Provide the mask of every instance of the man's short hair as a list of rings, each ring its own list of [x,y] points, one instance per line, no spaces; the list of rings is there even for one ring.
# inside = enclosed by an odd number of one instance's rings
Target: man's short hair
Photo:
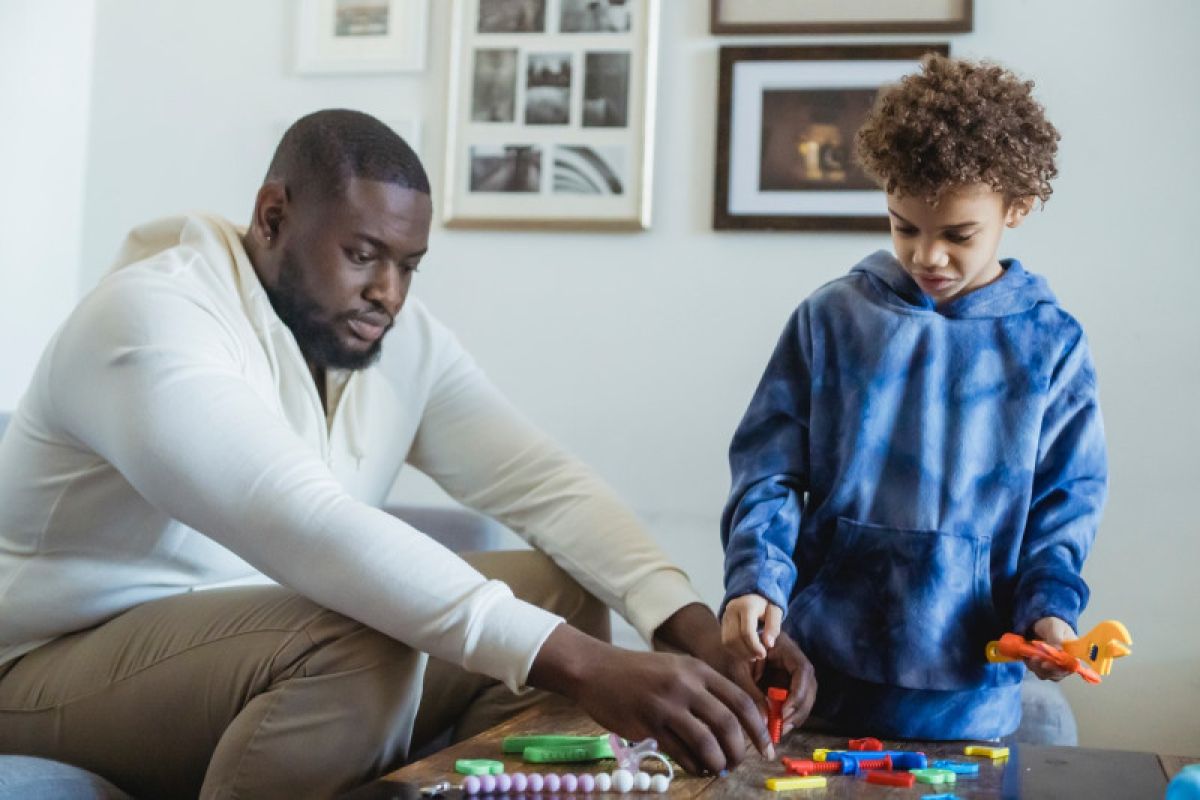
[[[874,109],[856,136],[857,158],[864,168],[888,193],[919,197],[934,204],[948,190],[976,183],[987,185],[1011,199],[1032,195],[1045,202],[1052,192],[1050,181],[1058,174],[1055,162],[1059,133],[1046,117],[1044,107],[1032,96],[1033,81],[1024,81],[1000,65],[930,55],[924,59],[921,71],[904,77],[899,83],[880,92]]]
[[[293,197],[312,193],[318,199],[340,196],[352,177],[390,183],[428,195],[431,191],[428,178],[419,158],[409,145],[389,126],[366,113],[342,109],[327,109],[302,117],[288,128],[277,147],[266,176],[267,181],[280,180]]]

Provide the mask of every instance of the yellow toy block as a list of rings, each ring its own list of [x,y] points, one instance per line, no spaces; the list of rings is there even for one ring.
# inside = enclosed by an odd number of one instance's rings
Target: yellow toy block
[[[812,758],[813,761],[823,762],[827,760],[827,755],[830,751],[825,748],[818,748],[813,751]]]
[[[795,776],[793,777],[775,777],[766,779],[766,788],[772,791],[785,791],[799,789],[822,788],[827,785],[827,779],[823,776]]]
[[[972,745],[965,747],[964,751],[965,755],[972,756],[981,756],[990,758],[995,760],[1009,757],[1009,748],[1005,747],[996,747],[988,746]]]

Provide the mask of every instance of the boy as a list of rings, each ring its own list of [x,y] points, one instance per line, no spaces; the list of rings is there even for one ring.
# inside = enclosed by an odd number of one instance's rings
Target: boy
[[[731,445],[732,491],[722,519],[726,583],[723,637],[735,654],[763,659],[783,628],[812,660],[817,679],[816,717],[847,733],[930,739],[990,739],[1010,734],[1020,722],[1021,664],[989,664],[984,657],[985,642],[1011,630],[1056,644],[1070,638],[1089,591],[1079,573],[1094,537],[1106,493],[1106,455],[1092,364],[1080,324],[1058,306],[1045,281],[1014,260],[996,260],[1001,233],[1020,224],[1036,200],[1050,197],[1058,135],[1026,83],[1001,67],[931,56],[919,71],[883,93],[856,140],[859,160],[886,190],[895,256],[880,250],[809,297],[791,316]],[[1041,678],[1060,679],[1065,674],[1042,662],[1028,664]]]

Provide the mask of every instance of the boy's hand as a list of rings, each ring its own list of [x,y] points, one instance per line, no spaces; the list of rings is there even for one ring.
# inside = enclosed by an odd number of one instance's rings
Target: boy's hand
[[[1035,622],[1031,629],[1035,639],[1045,642],[1051,646],[1061,648],[1063,642],[1077,638],[1075,631],[1064,620],[1054,617],[1044,617]],[[1039,658],[1027,658],[1024,663],[1039,678],[1045,680],[1060,681],[1071,673],[1062,669],[1050,662]]]
[[[758,594],[747,594],[730,601],[726,606],[722,619],[722,641],[734,654],[747,660],[758,660],[765,659],[769,650],[774,646],[779,635],[782,619],[782,610]],[[762,625],[761,637],[759,631],[760,621]]]

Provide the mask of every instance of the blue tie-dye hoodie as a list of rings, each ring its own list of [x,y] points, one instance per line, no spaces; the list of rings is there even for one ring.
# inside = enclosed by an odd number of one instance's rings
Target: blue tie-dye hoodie
[[[784,625],[817,668],[818,696],[813,714],[857,735],[950,739],[996,738],[1014,731],[1020,720],[1019,684],[1024,665],[987,663],[984,645],[1009,630],[1026,634],[1039,617],[1056,616],[1075,626],[1089,592],[1079,572],[1093,540],[1106,494],[1106,453],[1093,368],[1081,325],[1059,307],[1045,281],[1009,259],[999,280],[937,308],[890,253],[879,251],[813,294],[791,316],[730,447],[733,488],[722,519],[727,600],[755,592],[788,611]]]

